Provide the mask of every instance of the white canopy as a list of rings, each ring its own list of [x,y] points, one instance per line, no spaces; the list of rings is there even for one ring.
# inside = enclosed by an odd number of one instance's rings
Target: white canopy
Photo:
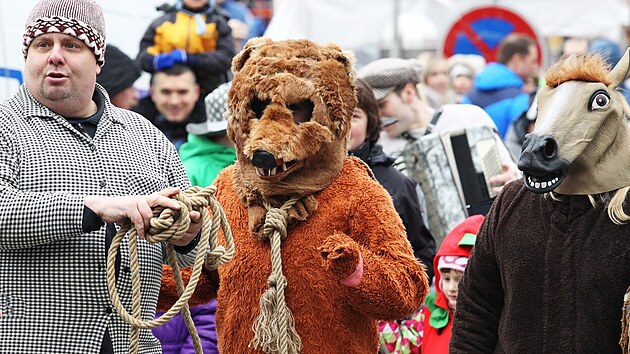
[[[563,36],[584,37],[588,38],[603,37],[614,40],[625,46],[626,39],[622,27],[630,25],[630,0],[603,0],[595,2],[588,0],[514,0],[492,1],[464,0],[274,0],[274,16],[265,35],[275,39],[289,39],[306,38],[318,42],[335,42],[347,49],[355,50],[360,63],[362,58],[370,60],[379,56],[382,49],[419,51],[440,48],[448,28],[466,12],[475,7],[492,5],[505,7],[521,15],[536,31],[542,37]],[[398,37],[394,32],[394,22],[398,22]],[[395,37],[399,38],[398,47],[395,41]]]

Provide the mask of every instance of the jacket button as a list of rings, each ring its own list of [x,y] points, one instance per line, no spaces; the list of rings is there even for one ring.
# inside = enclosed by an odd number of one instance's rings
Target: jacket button
[[[93,144],[90,148],[90,149],[92,152],[96,151],[96,148]]]
[[[130,273],[130,267],[128,266],[124,266],[123,269],[124,272],[129,273]]]
[[[104,311],[106,314],[111,314],[113,311],[111,307],[106,307]]]
[[[104,181],[100,181],[99,186],[102,188],[106,187],[107,184],[106,181],[102,180]]]

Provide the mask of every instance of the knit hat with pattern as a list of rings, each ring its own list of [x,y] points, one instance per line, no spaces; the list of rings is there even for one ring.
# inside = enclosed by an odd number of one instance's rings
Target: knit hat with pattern
[[[464,272],[468,262],[469,257],[463,256],[440,256],[438,263],[438,270],[442,271],[451,269],[459,271]]]
[[[102,9],[95,0],[41,0],[35,5],[26,22],[25,31],[23,37],[23,54],[26,59],[28,48],[34,38],[45,33],[61,33],[73,36],[84,42],[93,52],[100,66],[104,65],[105,39],[105,22]]]

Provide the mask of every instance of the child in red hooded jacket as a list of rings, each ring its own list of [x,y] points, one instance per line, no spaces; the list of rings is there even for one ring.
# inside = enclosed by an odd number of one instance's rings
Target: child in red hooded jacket
[[[448,353],[450,340],[459,282],[463,276],[469,258],[479,229],[484,219],[483,215],[473,215],[454,227],[444,239],[434,259],[435,279],[435,291],[428,295],[423,309],[424,319],[424,330],[421,348],[422,352],[430,354]]]

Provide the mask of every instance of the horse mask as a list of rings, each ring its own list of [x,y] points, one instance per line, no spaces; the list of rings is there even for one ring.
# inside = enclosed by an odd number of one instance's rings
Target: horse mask
[[[608,71],[604,60],[598,55],[577,56],[573,55],[559,61],[548,70],[546,76],[547,84],[540,89],[538,100],[538,115],[533,132],[526,136],[518,166],[523,172],[524,185],[531,191],[538,193],[555,192],[567,195],[589,195],[603,193],[630,186],[630,129],[627,125],[622,102],[625,98],[616,90],[628,76],[630,65],[630,48],[612,70]]]

